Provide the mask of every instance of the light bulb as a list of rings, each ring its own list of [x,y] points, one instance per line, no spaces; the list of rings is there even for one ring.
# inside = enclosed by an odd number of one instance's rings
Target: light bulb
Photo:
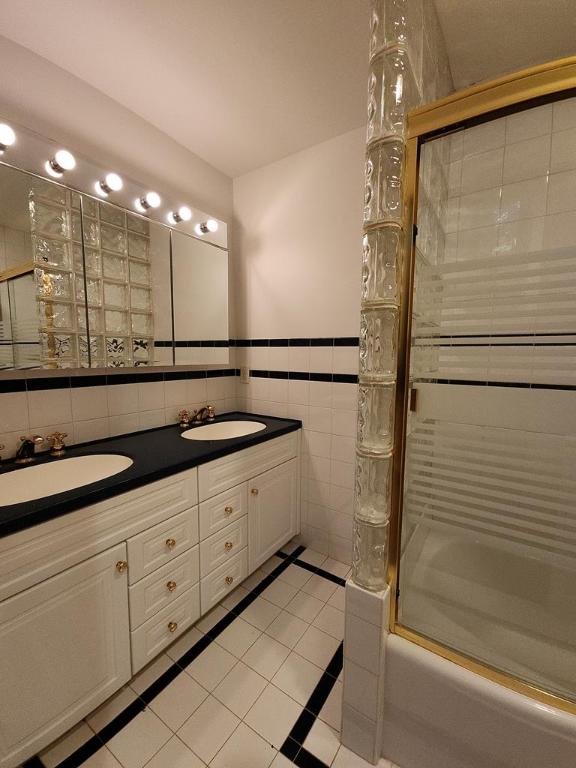
[[[144,206],[143,202],[144,198],[136,198],[134,202],[134,207],[138,212],[142,213],[146,213],[147,207]]]
[[[60,178],[65,172],[74,169],[76,165],[76,161],[73,155],[68,150],[58,150],[53,158],[45,163],[45,169],[48,174],[56,178]]]
[[[108,173],[105,178],[105,184],[113,191],[120,191],[123,187],[123,183],[122,179],[118,174],[114,173]]]
[[[97,181],[94,185],[95,190],[98,195],[104,198],[107,198],[109,193],[106,191],[105,186],[103,182]]]
[[[0,154],[3,154],[5,150],[15,142],[16,138],[15,132],[13,130],[10,126],[4,123],[0,123]]]
[[[182,206],[176,211],[172,211],[167,214],[167,219],[170,224],[177,224],[183,221],[189,221],[192,217],[192,212],[190,208],[186,206]]]
[[[161,203],[161,199],[157,192],[150,191],[145,195],[145,200],[149,207],[154,208],[158,208]]]
[[[218,229],[218,222],[214,219],[208,219],[206,223],[206,226],[209,232],[216,232]]]
[[[203,235],[209,232],[216,232],[218,229],[218,222],[214,219],[209,219],[205,222],[200,223],[195,226],[195,232],[199,235]]]

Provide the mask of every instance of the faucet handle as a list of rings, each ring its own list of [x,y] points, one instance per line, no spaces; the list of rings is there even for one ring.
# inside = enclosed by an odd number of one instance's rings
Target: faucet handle
[[[208,421],[212,421],[215,419],[216,413],[214,406],[210,405],[207,405],[207,419]]]
[[[177,417],[179,422],[179,426],[184,427],[189,427],[191,419],[191,416],[188,410],[184,409],[179,412]]]
[[[54,433],[50,434],[47,438],[51,443],[50,455],[55,456],[59,456],[64,454],[65,450],[65,445],[64,440],[68,435],[68,433],[61,432],[56,430]]]
[[[31,436],[20,436],[20,441],[23,442],[29,441],[35,445],[39,445],[43,443],[45,441],[44,437],[43,437],[39,435],[35,435]]]

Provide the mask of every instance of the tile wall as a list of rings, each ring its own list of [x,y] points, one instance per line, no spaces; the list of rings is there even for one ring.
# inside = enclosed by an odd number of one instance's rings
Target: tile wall
[[[238,407],[246,411],[301,419],[303,423],[301,504],[302,540],[308,546],[342,562],[351,563],[355,444],[356,440],[357,403],[358,338],[324,339],[300,339],[286,340],[257,340],[262,346],[236,347],[236,364],[239,368],[246,367],[252,372],[246,384],[237,377],[236,390]]]

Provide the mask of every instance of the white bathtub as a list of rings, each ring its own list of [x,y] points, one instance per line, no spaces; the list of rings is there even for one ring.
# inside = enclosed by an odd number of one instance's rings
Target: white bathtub
[[[384,721],[383,728],[383,756],[404,768],[576,768],[576,717],[528,698],[489,681],[395,635],[390,635],[386,644]]]

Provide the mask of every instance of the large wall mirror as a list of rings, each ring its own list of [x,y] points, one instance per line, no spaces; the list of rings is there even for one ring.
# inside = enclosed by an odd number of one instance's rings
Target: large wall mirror
[[[160,365],[228,363],[228,251],[103,201],[8,166],[0,165],[0,370],[83,368],[125,368]]]

